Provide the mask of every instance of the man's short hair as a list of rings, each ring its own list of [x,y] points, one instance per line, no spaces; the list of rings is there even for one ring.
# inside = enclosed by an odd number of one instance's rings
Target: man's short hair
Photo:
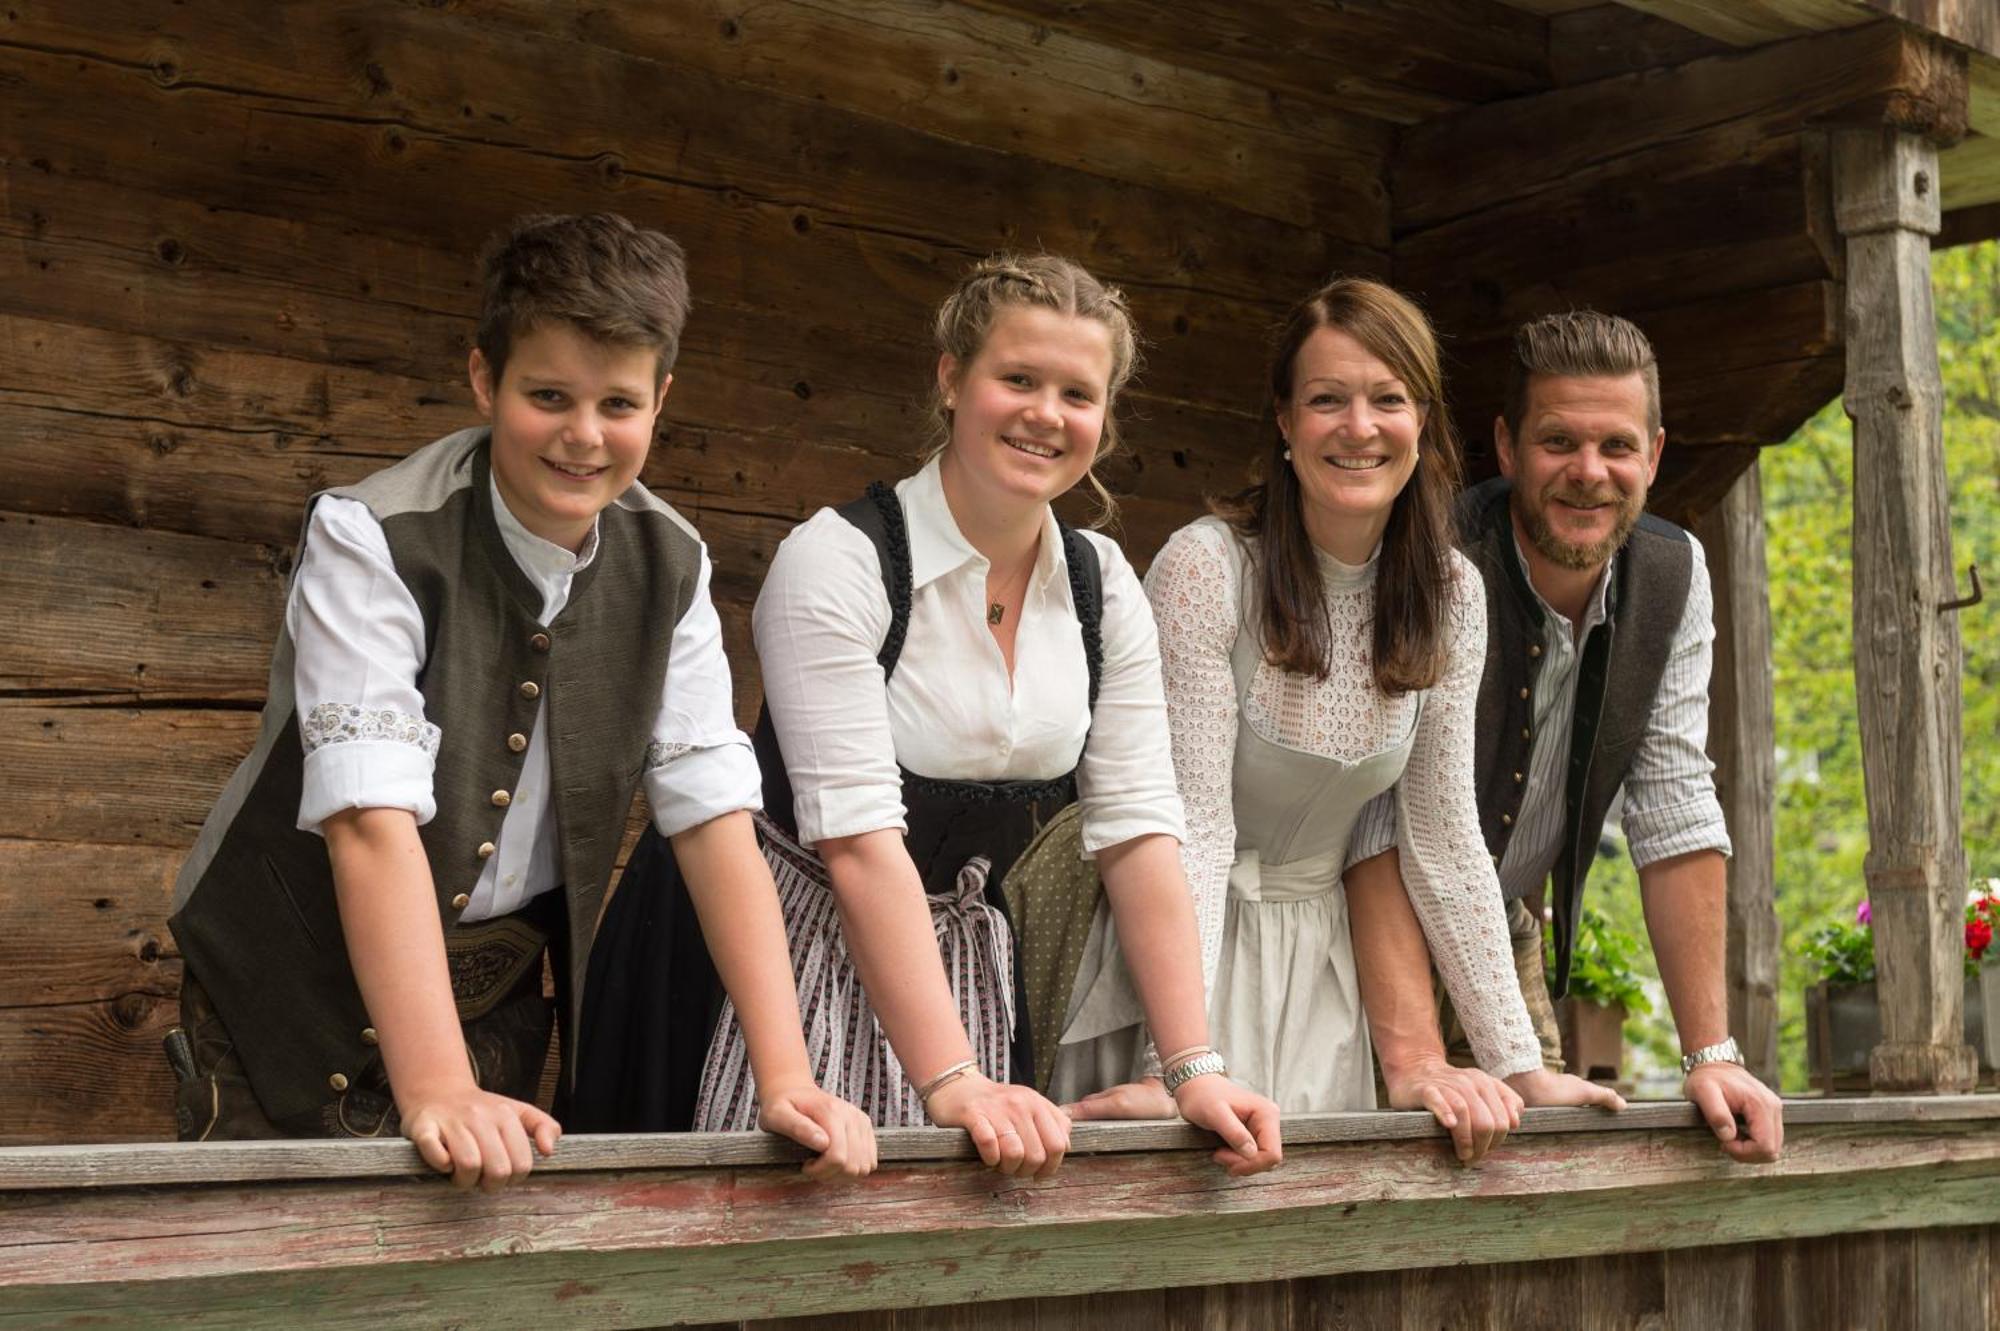
[[[1659,431],[1661,423],[1658,369],[1655,353],[1644,333],[1628,320],[1586,309],[1542,316],[1521,326],[1515,334],[1504,400],[1504,418],[1510,433],[1518,438],[1522,427],[1530,383],[1534,377],[1621,377],[1638,372],[1645,386],[1648,442]]]
[[[483,296],[476,343],[498,383],[514,339],[548,323],[566,323],[596,341],[618,346],[652,348],[659,356],[655,382],[662,382],[673,366],[690,305],[685,256],[680,245],[662,232],[640,228],[620,215],[602,213],[583,215],[527,215],[489,242],[481,258]]]

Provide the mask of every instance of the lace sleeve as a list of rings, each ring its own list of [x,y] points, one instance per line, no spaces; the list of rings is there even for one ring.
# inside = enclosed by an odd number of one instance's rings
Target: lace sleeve
[[[1478,573],[1461,557],[1455,557],[1451,649],[1444,677],[1428,694],[1407,768],[1397,788],[1401,865],[1408,894],[1423,927],[1436,966],[1451,997],[1480,1066],[1494,1076],[1504,1076],[1541,1067],[1540,1045],[1519,990],[1499,884],[1477,820],[1473,761],[1477,695],[1485,658],[1485,604]]]
[[[1238,721],[1236,692],[1230,660],[1239,614],[1238,566],[1228,532],[1218,521],[1207,519],[1180,530],[1170,540],[1147,572],[1146,587],[1158,628],[1174,769],[1186,816],[1187,835],[1182,845],[1183,866],[1194,901],[1200,931],[1205,995],[1211,995],[1220,954],[1228,875],[1234,856],[1235,831],[1232,804],[1232,766]]]

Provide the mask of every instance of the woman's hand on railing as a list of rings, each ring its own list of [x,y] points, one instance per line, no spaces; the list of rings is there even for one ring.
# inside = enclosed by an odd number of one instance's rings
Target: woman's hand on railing
[[[1029,1087],[994,1082],[975,1070],[948,1082],[931,1094],[925,1107],[938,1126],[965,1128],[985,1165],[1009,1176],[1048,1177],[1058,1169],[1069,1146],[1069,1119],[1051,1102]]]
[[[872,1124],[864,1111],[809,1082],[797,1087],[779,1087],[775,1092],[760,1095],[759,1124],[764,1130],[789,1138],[817,1154],[804,1165],[803,1172],[816,1179],[865,1176],[877,1165],[877,1147]]]
[[[1597,1106],[1613,1112],[1625,1109],[1626,1101],[1614,1090],[1571,1074],[1553,1072],[1544,1068],[1508,1076],[1505,1082],[1519,1094],[1526,1105],[1534,1107],[1565,1106]]]
[[[1075,1121],[1104,1120],[1171,1120],[1180,1117],[1179,1108],[1160,1077],[1147,1077],[1137,1081],[1125,1083],[1095,1092],[1062,1108]]]
[[[1271,1169],[1282,1161],[1280,1114],[1276,1103],[1219,1073],[1207,1073],[1182,1083],[1173,1096],[1183,1119],[1216,1133],[1225,1144],[1212,1155],[1233,1176],[1245,1176]]]
[[[1385,1066],[1384,1073],[1391,1108],[1428,1110],[1450,1133],[1458,1159],[1465,1164],[1477,1163],[1519,1126],[1523,1099],[1512,1087],[1478,1069],[1453,1067],[1440,1056],[1393,1070]]]

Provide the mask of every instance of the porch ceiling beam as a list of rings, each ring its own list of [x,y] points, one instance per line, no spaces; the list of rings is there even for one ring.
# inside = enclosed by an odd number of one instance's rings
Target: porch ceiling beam
[[[1984,53],[2000,56],[2000,11],[1988,0],[1617,0],[1623,7],[1655,15],[1732,45],[1754,46],[1812,33],[1856,26],[1884,17],[1896,18],[1911,26]]]

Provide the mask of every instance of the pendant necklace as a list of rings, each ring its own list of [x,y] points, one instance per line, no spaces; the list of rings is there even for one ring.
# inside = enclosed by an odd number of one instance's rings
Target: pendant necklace
[[[991,626],[998,626],[1002,624],[1006,611],[1006,604],[1004,599],[989,602],[987,613],[987,623]],[[1024,591],[1027,577],[1033,566],[1032,559],[1015,578],[1010,578],[1010,583],[1018,581]]]

